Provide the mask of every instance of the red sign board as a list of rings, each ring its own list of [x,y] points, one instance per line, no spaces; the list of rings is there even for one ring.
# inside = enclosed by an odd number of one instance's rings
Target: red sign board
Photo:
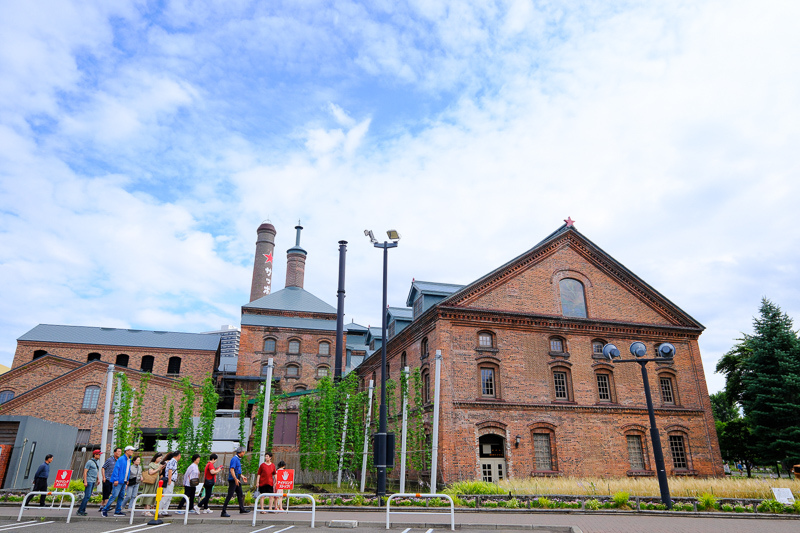
[[[71,480],[72,470],[58,470],[54,486],[55,489],[67,489]]]
[[[275,490],[292,490],[294,483],[294,470],[288,469],[276,471],[276,481]]]

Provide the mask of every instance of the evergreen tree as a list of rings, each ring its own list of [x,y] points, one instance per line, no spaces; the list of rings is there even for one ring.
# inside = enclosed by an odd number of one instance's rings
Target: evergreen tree
[[[792,320],[776,305],[764,298],[760,307],[760,317],[754,319],[754,335],[747,337],[745,343],[750,352],[741,365],[741,405],[753,436],[752,447],[756,455],[765,461],[776,463],[783,463],[784,467],[800,461],[800,341],[792,326]]]
[[[726,423],[739,417],[739,414],[735,404],[730,401],[725,391],[720,391],[710,395],[712,411],[715,421],[721,423]]]

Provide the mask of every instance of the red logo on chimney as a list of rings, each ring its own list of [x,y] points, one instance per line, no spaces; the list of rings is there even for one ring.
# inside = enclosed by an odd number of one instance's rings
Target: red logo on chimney
[[[263,254],[266,259],[267,264],[268,263],[272,263],[273,261],[273,257],[272,253],[268,254]]]

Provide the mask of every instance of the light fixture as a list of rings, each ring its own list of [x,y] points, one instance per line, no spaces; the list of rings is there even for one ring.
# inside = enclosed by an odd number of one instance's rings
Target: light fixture
[[[675,354],[675,347],[670,343],[661,343],[657,348],[657,356],[666,359],[672,359]]]
[[[369,237],[371,243],[376,243],[378,242],[376,238],[375,238],[372,230],[369,230],[365,229],[364,231],[364,235]]]
[[[400,240],[401,237],[397,230],[389,230],[388,229],[387,234],[390,240],[396,241]]]
[[[611,344],[606,344],[603,348],[603,354],[606,359],[610,361],[614,358],[620,358],[620,353],[618,349],[615,345]]]
[[[637,341],[638,342],[633,342],[630,346],[630,353],[636,357],[645,357],[647,349],[645,344]]]
[[[520,435],[516,435],[515,440],[515,447],[519,448],[521,440],[521,436]]]

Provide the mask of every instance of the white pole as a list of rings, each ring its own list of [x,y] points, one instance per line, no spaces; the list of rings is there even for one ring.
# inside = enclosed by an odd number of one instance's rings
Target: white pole
[[[100,464],[105,463],[108,443],[108,438],[107,431],[110,417],[111,403],[111,397],[113,385],[113,379],[114,365],[109,363],[107,371],[107,378],[105,398],[105,403],[102,428],[101,433],[101,455]]]
[[[438,439],[440,400],[440,380],[442,355],[441,350],[436,350],[435,361],[435,388],[433,422],[432,447],[431,487],[431,494],[437,494],[437,488]]]
[[[360,488],[360,492],[364,492],[365,488],[368,451],[368,434],[371,421],[372,403],[374,383],[371,379],[369,383],[368,405],[368,409],[365,427],[363,452],[362,467]]]
[[[270,412],[270,403],[271,387],[273,371],[273,358],[269,358],[267,366],[267,376],[265,385],[264,400],[264,415],[262,421],[259,460],[259,464],[264,463],[265,457],[268,427]]]
[[[117,376],[117,387],[115,391],[114,398],[114,419],[112,431],[112,447],[117,439],[118,425],[120,413],[120,409],[122,386],[122,380],[121,376]]]
[[[343,427],[343,431],[342,435],[338,469],[337,482],[337,488],[341,486],[341,482],[343,462],[343,457],[346,437],[348,417],[349,404],[348,403],[350,394],[349,393],[346,397],[345,409]]]
[[[409,367],[407,366],[403,369],[406,385],[406,390],[403,396],[402,407],[402,419],[401,442],[401,459],[400,482],[400,493],[405,493],[406,471],[406,458],[407,436],[407,415],[408,399]]]

